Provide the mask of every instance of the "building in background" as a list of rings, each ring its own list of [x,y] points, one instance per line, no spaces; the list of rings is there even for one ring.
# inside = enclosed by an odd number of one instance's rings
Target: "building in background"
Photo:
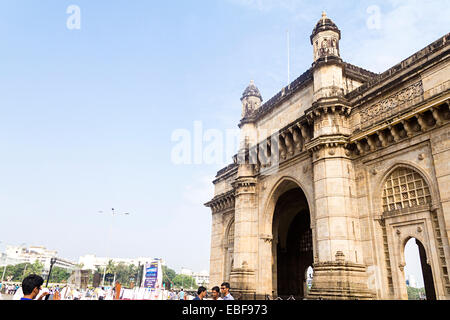
[[[1,254],[0,261],[0,266],[11,265],[15,265],[24,263],[28,263],[32,264],[38,261],[43,264],[44,268],[44,273],[47,273],[50,268],[50,261],[53,257],[57,259],[53,267],[60,267],[65,269],[72,270],[76,268],[76,263],[64,258],[58,257],[58,252],[55,250],[50,250],[43,246],[31,246],[27,247],[22,245],[23,246],[6,246],[5,252]]]
[[[208,287],[209,283],[209,272],[205,270],[198,272],[193,272],[192,270],[184,268],[182,268],[180,272],[180,274],[192,277],[197,282],[195,283],[199,286],[202,285],[206,287]],[[220,285],[220,283],[216,284],[214,285]]]
[[[417,282],[415,277],[413,277],[415,276],[410,274],[410,275],[407,276],[407,281],[406,279],[407,286],[415,288],[418,288]]]
[[[97,268],[103,269],[107,265],[110,260],[115,264],[124,263],[122,264],[129,265],[142,266],[155,260],[155,258],[146,257],[132,258],[119,258],[101,257],[91,254],[80,256],[78,264],[82,264],[82,270],[97,270]],[[165,265],[165,263],[162,259],[158,259],[161,261],[161,265]]]

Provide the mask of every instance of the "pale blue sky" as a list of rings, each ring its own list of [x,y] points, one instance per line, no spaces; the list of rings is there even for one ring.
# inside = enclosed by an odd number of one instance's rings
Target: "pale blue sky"
[[[153,256],[164,258],[173,268],[209,269],[211,211],[202,205],[212,197],[212,177],[229,159],[214,165],[174,165],[171,161],[171,132],[180,128],[192,130],[194,121],[201,120],[205,129],[235,129],[241,116],[240,95],[250,80],[254,79],[266,101],[286,84],[286,28],[291,32],[291,80],[303,73],[313,63],[309,35],[324,9],[342,30],[341,53],[344,60],[375,72],[381,72],[429,44],[450,30],[448,1],[389,0],[383,1],[208,0],[203,1],[3,0],[0,5],[0,145],[2,152],[0,171],[0,192],[1,242],[12,244],[44,245],[59,252],[62,257],[75,259],[84,254],[121,257]],[[81,7],[81,30],[68,30],[66,9],[71,3]],[[108,237],[109,217],[96,214],[98,210],[108,211],[111,207],[130,212],[131,216],[116,216],[113,227],[114,239]],[[367,28],[367,8],[377,5],[381,11],[380,29]]]

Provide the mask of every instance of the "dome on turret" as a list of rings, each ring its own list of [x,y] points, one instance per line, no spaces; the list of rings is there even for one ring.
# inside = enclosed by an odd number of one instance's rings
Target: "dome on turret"
[[[339,41],[341,38],[341,33],[339,29],[335,23],[330,19],[327,16],[325,12],[322,13],[322,18],[318,21],[314,29],[310,38],[311,39],[311,43],[313,43],[313,39],[318,33],[329,30],[334,31],[339,34]]]
[[[241,100],[241,101],[248,97],[252,97],[251,96],[259,98],[262,102],[262,97],[259,90],[254,83],[254,82],[252,79],[250,83],[243,93]]]

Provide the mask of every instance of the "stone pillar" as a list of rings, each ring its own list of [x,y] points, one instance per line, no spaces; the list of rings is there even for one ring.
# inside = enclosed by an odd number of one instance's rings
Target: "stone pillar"
[[[439,259],[441,259],[441,264],[446,266],[448,268],[450,265],[450,203],[450,166],[448,160],[450,157],[450,128],[444,126],[431,137],[431,144],[433,161],[437,184],[436,187],[439,194],[440,202],[435,204],[435,207],[441,207],[441,210],[436,210],[436,215],[435,228],[439,228],[438,244],[443,247],[439,252]],[[448,300],[450,297],[450,275],[448,273],[444,275],[443,284],[445,287],[445,294]],[[442,215],[438,213],[442,211]]]
[[[313,284],[307,299],[374,299],[376,295],[368,289],[368,278],[363,259],[359,229],[359,221],[356,209],[356,194],[352,163],[349,158],[350,152],[345,147],[345,137],[331,137],[314,139],[308,147],[313,152],[315,198],[316,254],[316,260],[313,267],[314,271]]]
[[[237,298],[246,300],[253,299],[256,289],[257,248],[258,243],[257,228],[257,209],[256,186],[256,179],[252,177],[248,177],[244,173],[251,165],[242,164],[238,171],[238,177],[234,183],[235,193],[235,230],[234,253],[234,264],[232,267],[230,278],[231,291]]]
[[[375,298],[373,294],[367,290],[367,283],[366,270],[363,265],[346,261],[345,255],[341,251],[337,251],[335,257],[335,261],[321,262],[314,264],[314,275],[313,284],[307,298],[310,299],[338,300],[366,300]]]
[[[221,213],[215,212],[213,210],[212,219],[211,239],[210,268],[210,283],[219,284],[223,283],[224,275],[225,251],[223,246],[224,240],[224,233],[225,227],[223,224],[223,218]]]

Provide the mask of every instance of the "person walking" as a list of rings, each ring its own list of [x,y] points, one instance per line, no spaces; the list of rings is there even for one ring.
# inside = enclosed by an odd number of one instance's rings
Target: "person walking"
[[[192,300],[203,300],[207,295],[207,290],[204,286],[200,286],[197,291],[197,296]]]
[[[185,293],[182,287],[181,290],[179,293],[179,299],[182,300],[186,300],[184,299],[185,297]]]
[[[231,295],[229,291],[230,291],[230,284],[228,282],[224,282],[221,284],[221,288],[220,288],[224,296],[223,295],[223,300],[234,300],[233,296]]]

